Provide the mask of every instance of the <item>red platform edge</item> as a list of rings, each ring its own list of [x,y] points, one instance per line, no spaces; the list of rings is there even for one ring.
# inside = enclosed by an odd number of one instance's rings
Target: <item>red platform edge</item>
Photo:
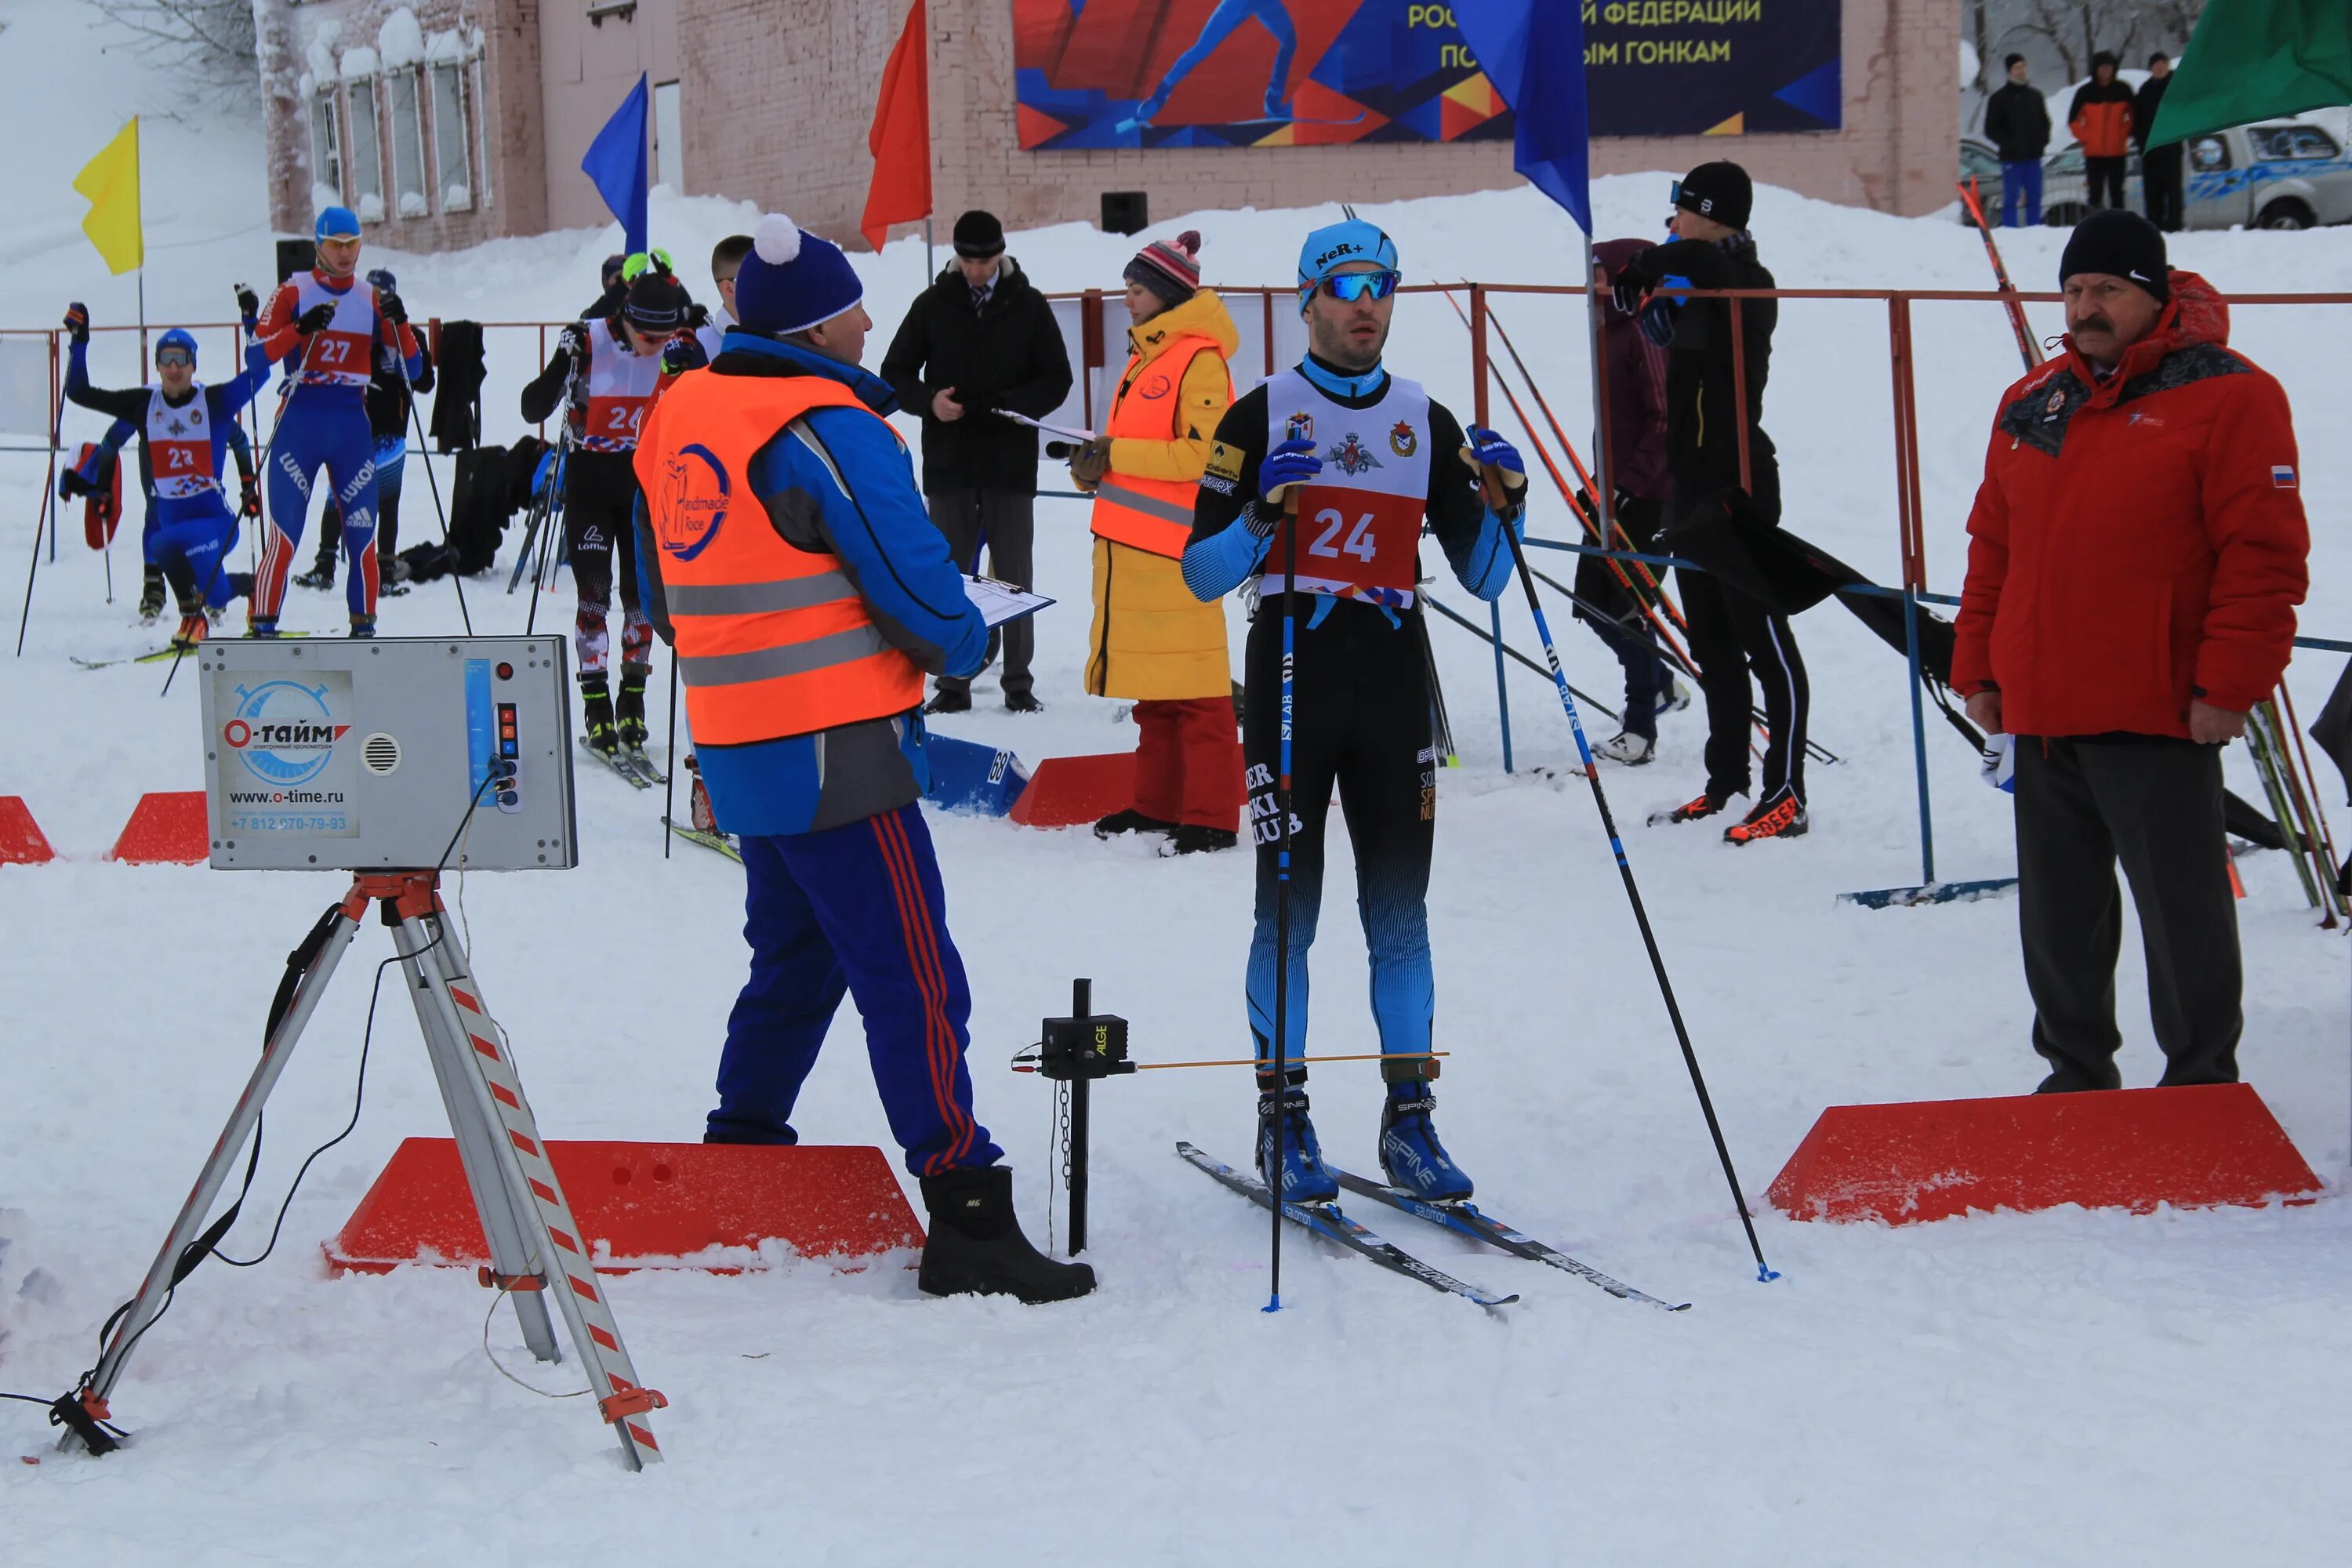
[[[877,1148],[856,1146],[774,1146],[549,1141],[545,1147],[601,1273],[624,1273],[642,1267],[673,1267],[730,1274],[761,1265],[742,1255],[774,1238],[806,1258],[858,1258],[922,1246],[925,1238],[887,1158]],[[479,1265],[490,1260],[453,1139],[413,1137],[404,1140],[341,1232],[322,1247],[333,1272],[384,1273],[404,1264]]]
[[[191,864],[207,861],[210,853],[205,797],[202,791],[148,793],[142,795],[107,858],[131,864]]]
[[[1086,825],[1134,805],[1134,752],[1046,758],[1041,761],[1009,814],[1011,820],[1024,826],[1053,828]],[[1236,741],[1234,804],[1237,821],[1243,797],[1241,748]]]
[[[55,859],[54,850],[37,824],[25,801],[19,795],[0,796],[0,864],[40,864]]]
[[[1994,1210],[2032,1212],[2069,1204],[2147,1213],[2164,1204],[2177,1207],[2260,1206],[2276,1199],[2308,1202],[2322,1185],[2252,1088],[2238,1084],[1830,1108],[1824,1111],[1767,1192],[1772,1205],[1795,1219],[1912,1224]]]

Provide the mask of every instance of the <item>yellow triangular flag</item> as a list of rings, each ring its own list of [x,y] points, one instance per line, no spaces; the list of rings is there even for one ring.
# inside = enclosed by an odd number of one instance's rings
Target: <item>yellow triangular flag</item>
[[[85,165],[73,180],[73,188],[92,205],[81,226],[115,276],[139,268],[144,263],[140,181],[139,121],[135,115],[106,147]]]

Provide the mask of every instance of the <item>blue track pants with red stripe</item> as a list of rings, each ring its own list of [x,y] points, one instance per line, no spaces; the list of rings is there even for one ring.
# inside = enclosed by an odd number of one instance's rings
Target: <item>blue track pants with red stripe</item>
[[[720,1104],[708,1118],[709,1141],[792,1144],[799,1140],[788,1119],[844,994],[853,997],[864,1022],[870,1063],[892,1131],[905,1150],[908,1170],[918,1176],[995,1163],[1003,1154],[973,1116],[971,1078],[965,1063],[971,997],[964,971],[945,923],[944,892],[920,807],[911,805],[848,826],[804,834],[742,837],[751,974],[730,1014],[717,1083]]]

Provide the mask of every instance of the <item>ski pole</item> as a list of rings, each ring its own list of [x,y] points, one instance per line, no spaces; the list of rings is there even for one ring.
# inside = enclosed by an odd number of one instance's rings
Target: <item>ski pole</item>
[[[669,859],[674,836],[674,808],[677,727],[678,672],[677,658],[673,646],[672,650],[665,773],[664,859]]]
[[[1270,1296],[1265,1312],[1279,1311],[1279,1285],[1284,1215],[1283,1174],[1286,1159],[1286,1062],[1287,973],[1291,942],[1291,879],[1292,857],[1291,781],[1294,722],[1298,489],[1293,485],[1284,496],[1284,606],[1279,692],[1277,768],[1275,800],[1278,821],[1274,1047],[1275,1159],[1264,1173],[1270,1190]],[[1300,434],[1294,422],[1291,437]]]
[[[1748,1240],[1758,1265],[1759,1283],[1780,1278],[1767,1264],[1723,1133],[1612,812],[1570,688],[1532,581],[1517,532],[1507,524],[1502,529],[1521,575],[1522,585],[1607,837],[1652,967]],[[1499,470],[1490,466],[1479,470],[1490,510],[1499,511],[1507,504]]]
[[[559,520],[565,510],[564,488],[568,481],[568,463],[572,434],[568,414],[560,434],[555,464],[550,472],[545,523],[540,533],[538,560],[532,571],[533,593],[527,615],[526,636],[534,630],[539,599],[547,587],[546,579],[551,575],[551,561],[559,533]]]
[[[30,602],[37,575],[43,535],[50,527],[53,515],[51,503],[56,479],[56,470],[64,401],[56,392],[56,340],[54,329],[49,335],[54,406],[47,462],[38,518],[14,657],[21,658],[29,616]]]
[[[395,340],[392,351],[400,371],[404,399],[407,404],[411,425],[415,429],[419,442],[418,456],[425,470],[445,545],[450,543],[448,520],[437,487],[437,480],[430,460],[429,441],[415,402],[415,389]],[[463,574],[453,558],[450,574],[457,597],[466,635],[472,636],[470,616],[463,588]]]
[[[1492,634],[1428,594],[1424,588],[1416,595],[1451,622],[1463,627],[1491,646],[1496,643]],[[1549,680],[1550,672],[1517,648],[1505,643],[1500,645],[1502,654]],[[1622,716],[1592,697],[1570,685],[1570,689],[1580,700],[1613,722],[1622,722]]]

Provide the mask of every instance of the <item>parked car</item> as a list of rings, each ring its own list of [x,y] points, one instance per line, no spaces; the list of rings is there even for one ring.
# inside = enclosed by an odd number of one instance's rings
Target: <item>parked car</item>
[[[2276,121],[2237,127],[2193,139],[2187,146],[2183,174],[2185,226],[2191,229],[2224,229],[2240,226],[2294,229],[2352,222],[2352,159],[2336,137],[2321,127],[2298,121]],[[2085,173],[2080,144],[2071,141],[2044,159],[2043,211],[2045,225],[2071,227],[2087,213]],[[1988,218],[1999,221],[2001,164],[1990,144],[1975,136],[1962,136],[1958,144],[1961,178],[1976,178]],[[2146,211],[2139,155],[2134,152],[2126,161],[2125,198],[2129,207]],[[1958,221],[1969,222],[1964,205]]]

